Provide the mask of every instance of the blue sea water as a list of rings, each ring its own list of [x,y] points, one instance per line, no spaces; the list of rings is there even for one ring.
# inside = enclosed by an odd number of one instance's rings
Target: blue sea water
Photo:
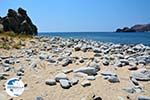
[[[150,47],[150,32],[135,32],[131,33],[133,32],[128,33],[120,32],[122,33],[110,32],[42,32],[38,34],[40,35],[38,36],[57,36],[65,38],[73,38],[82,39],[91,40],[103,42],[110,42],[114,43],[127,44],[137,44],[141,43],[145,45],[149,45]]]

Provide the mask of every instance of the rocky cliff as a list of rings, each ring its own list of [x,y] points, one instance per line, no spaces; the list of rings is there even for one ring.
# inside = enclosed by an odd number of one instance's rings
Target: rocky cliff
[[[120,28],[115,31],[118,32],[149,32],[150,30],[150,24],[137,24],[139,25],[135,25],[130,28],[126,27],[125,27],[122,29],[120,29]]]
[[[30,18],[27,14],[27,11],[22,8],[18,8],[18,9],[17,13],[15,10],[11,9],[8,10],[7,16],[3,17],[0,17],[0,32],[5,31],[3,32],[12,31],[16,33],[23,34],[23,33],[33,35],[37,35],[37,28],[32,22]]]

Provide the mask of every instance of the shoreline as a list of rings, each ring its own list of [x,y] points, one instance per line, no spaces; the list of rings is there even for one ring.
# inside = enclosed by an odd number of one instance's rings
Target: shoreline
[[[26,100],[32,100],[37,99],[37,97],[43,98],[44,100],[48,100],[52,99],[55,100],[59,100],[63,98],[63,100],[92,100],[96,97],[102,98],[102,100],[120,100],[129,98],[133,100],[137,100],[142,95],[150,97],[150,46],[146,46],[141,44],[133,45],[123,45],[111,43],[96,42],[90,40],[88,41],[80,39],[68,39],[57,37],[44,37],[36,36],[26,41],[21,41],[25,43],[23,44],[20,49],[11,49],[7,50],[3,49],[0,49],[0,73],[5,73],[9,75],[7,76],[1,74],[0,78],[4,77],[8,79],[14,77],[21,77],[23,81],[26,85],[24,93],[20,96],[16,98],[13,98],[13,100],[23,99]],[[0,81],[3,85],[0,85],[0,97],[8,99],[12,98],[6,94],[3,86],[5,84],[6,80],[2,79]]]
[[[91,33],[81,32],[83,33],[77,32],[73,33],[75,32],[68,33],[64,32],[65,33],[61,32],[50,32],[48,33],[39,33],[38,36],[59,36],[63,38],[69,38],[71,37],[75,39],[83,39],[95,41],[100,42],[98,41],[103,42],[108,43],[108,42],[116,44],[120,43],[121,44],[132,44],[130,45],[134,44],[132,45],[137,44],[141,44],[141,43],[145,45],[150,46],[149,35],[148,33],[143,33],[139,34],[134,32],[135,33],[112,33],[114,32],[106,33],[106,34],[102,32]]]

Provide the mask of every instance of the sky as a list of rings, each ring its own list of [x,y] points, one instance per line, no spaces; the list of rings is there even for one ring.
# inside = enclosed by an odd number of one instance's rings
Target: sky
[[[7,10],[10,8],[17,10],[20,7],[26,9],[28,14],[32,20],[34,24],[36,24],[39,32],[105,32],[114,31],[118,28],[121,28],[127,26],[131,27],[132,26],[136,24],[143,24],[150,23],[150,0],[0,0],[0,16],[4,17],[7,13]]]

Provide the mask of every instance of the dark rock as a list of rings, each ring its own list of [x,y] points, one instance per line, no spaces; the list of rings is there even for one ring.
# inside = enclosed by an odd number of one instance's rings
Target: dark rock
[[[4,25],[3,26],[3,29],[5,32],[10,31],[12,31],[16,33],[23,33],[33,35],[37,35],[37,28],[32,22],[30,18],[27,14],[27,11],[21,8],[19,8],[18,10],[18,14],[15,10],[12,9],[9,9],[6,17],[1,18],[0,20],[0,24]]]

